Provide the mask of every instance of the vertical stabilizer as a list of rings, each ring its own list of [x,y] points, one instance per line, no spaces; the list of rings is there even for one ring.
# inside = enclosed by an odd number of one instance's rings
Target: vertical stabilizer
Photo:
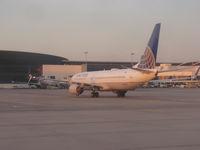
[[[194,80],[198,78],[199,70],[200,72],[200,67],[197,68],[197,69],[191,77],[192,80]]]
[[[138,65],[138,68],[147,69],[154,69],[156,65],[157,52],[158,48],[159,39],[160,29],[161,24],[159,23],[160,24],[156,24],[154,28],[153,32],[151,36],[145,51],[143,55],[141,57],[140,61]]]

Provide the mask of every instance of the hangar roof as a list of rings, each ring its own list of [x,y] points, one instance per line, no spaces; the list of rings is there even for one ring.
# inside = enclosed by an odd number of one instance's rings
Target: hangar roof
[[[67,58],[52,55],[36,53],[29,52],[11,51],[4,50],[0,50],[0,64],[28,64],[32,65],[49,64],[62,64],[67,61],[69,60]]]

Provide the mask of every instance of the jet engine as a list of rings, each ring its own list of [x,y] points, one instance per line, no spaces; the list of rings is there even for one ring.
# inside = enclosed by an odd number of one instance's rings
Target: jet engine
[[[71,86],[70,84],[69,91],[71,94],[74,94],[78,96],[83,93],[84,90],[82,90],[84,89],[79,86],[81,85],[73,84]]]

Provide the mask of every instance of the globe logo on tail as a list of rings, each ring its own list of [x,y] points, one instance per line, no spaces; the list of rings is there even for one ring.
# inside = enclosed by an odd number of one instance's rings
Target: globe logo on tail
[[[145,69],[146,68],[151,69],[155,68],[156,62],[152,51],[150,47],[147,46],[147,47],[144,53],[141,57],[140,64],[139,62],[138,68]]]

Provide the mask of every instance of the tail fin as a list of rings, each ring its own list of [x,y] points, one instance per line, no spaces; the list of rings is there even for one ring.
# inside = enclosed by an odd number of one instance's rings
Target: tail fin
[[[199,66],[194,74],[196,76],[198,76],[200,69],[200,68]]]
[[[154,28],[153,32],[151,36],[145,51],[143,55],[142,55],[139,63],[137,67],[139,68],[146,69],[154,69],[156,65],[157,52],[159,40],[160,28],[161,24],[159,23],[160,24],[156,24]]]
[[[197,79],[200,69],[200,67],[197,68],[197,69],[191,77],[192,80]]]

